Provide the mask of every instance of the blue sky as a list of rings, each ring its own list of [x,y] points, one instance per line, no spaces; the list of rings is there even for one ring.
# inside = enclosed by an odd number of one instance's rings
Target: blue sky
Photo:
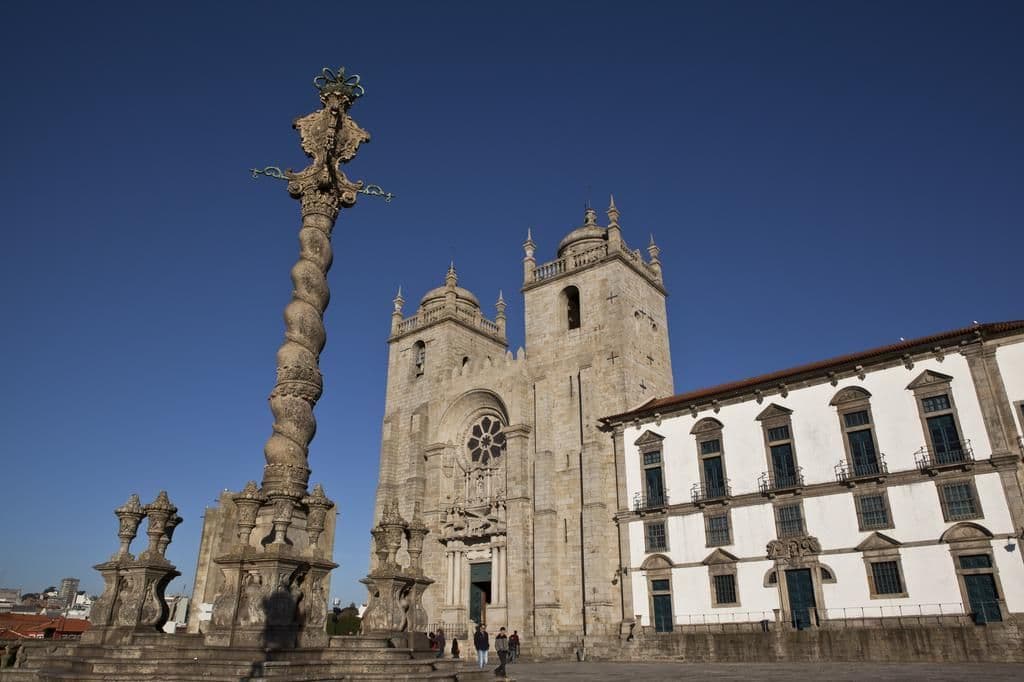
[[[114,508],[135,490],[147,501],[166,488],[185,519],[168,554],[184,574],[170,589],[191,588],[203,510],[223,490],[260,478],[272,418],[266,406],[297,247],[298,207],[277,181],[249,178],[250,166],[304,166],[290,121],[318,104],[310,81],[322,66],[343,64],[361,75],[368,92],[351,113],[374,136],[346,172],[396,193],[394,203],[365,198],[338,221],[323,367],[326,383],[311,453],[313,476],[340,505],[333,594],[346,601],[362,601],[377,466],[391,300],[399,283],[412,303],[441,282],[450,259],[491,316],[499,288],[506,294],[512,348],[522,344],[521,245],[530,225],[542,260],[552,258],[559,238],[581,222],[586,200],[603,210],[614,191],[626,239],[640,247],[653,232],[663,251],[676,389],[687,390],[981,321],[1021,318],[1020,260],[1024,247],[1024,4],[991,2],[439,3],[178,3],[7,3],[0,11],[0,51],[7,67],[0,110],[0,176],[2,355],[6,361],[0,410],[3,522],[0,526],[0,585],[35,590],[73,575],[94,592],[101,584],[91,567],[116,549]]]

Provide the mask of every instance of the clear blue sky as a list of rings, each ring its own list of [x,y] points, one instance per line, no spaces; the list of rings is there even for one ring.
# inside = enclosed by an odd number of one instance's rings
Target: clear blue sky
[[[499,288],[509,301],[510,343],[522,343],[521,244],[530,225],[542,259],[551,258],[559,238],[580,223],[588,195],[600,210],[614,191],[626,239],[641,247],[652,231],[663,249],[677,390],[691,389],[972,323],[1022,317],[1020,267],[1024,244],[1024,5],[1019,2],[397,3],[21,3],[0,8],[0,52],[7,67],[2,87],[0,188],[2,316],[0,585],[35,590],[73,575],[94,592],[101,584],[91,567],[116,549],[114,508],[135,490],[147,501],[165,487],[185,518],[169,553],[184,574],[171,590],[191,586],[203,510],[221,491],[260,477],[272,418],[266,405],[297,246],[298,207],[278,181],[249,179],[252,165],[304,166],[290,121],[318,104],[310,80],[322,66],[343,64],[362,75],[368,92],[352,114],[374,137],[346,171],[397,193],[394,203],[364,198],[338,222],[323,368],[327,383],[310,458],[314,477],[340,505],[333,593],[346,601],[362,601],[377,466],[391,300],[400,283],[414,305],[425,290],[441,284],[450,258],[491,315]]]

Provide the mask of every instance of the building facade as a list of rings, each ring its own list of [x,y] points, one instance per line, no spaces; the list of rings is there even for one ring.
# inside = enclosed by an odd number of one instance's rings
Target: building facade
[[[779,621],[800,628],[821,626],[824,621],[967,614],[976,622],[995,622],[1024,611],[1024,556],[1019,545],[1024,524],[1021,434],[1024,430],[1024,321],[974,326],[731,384],[657,400],[606,420],[621,453],[618,525],[622,557],[623,612],[647,632],[677,631],[704,624]]]
[[[508,350],[504,299],[499,294],[494,320],[485,318],[475,295],[459,285],[454,266],[408,317],[400,291],[393,305],[376,517],[396,501],[403,518],[423,521],[430,530],[421,556],[424,573],[435,581],[422,597],[428,620],[459,632],[480,621],[536,635],[593,636],[678,631],[691,624],[780,622],[800,629],[842,619],[964,614],[990,622],[1024,610],[1024,556],[1017,544],[1024,529],[1024,505],[1021,438],[1024,400],[1024,322],[978,325],[674,397],[660,252],[652,240],[646,257],[625,245],[614,200],[601,227],[593,210],[561,241],[555,260],[538,265],[532,238],[524,244],[525,349]]]
[[[619,562],[615,515],[618,508],[614,443],[601,428],[600,418],[673,392],[660,253],[652,241],[645,257],[624,242],[614,201],[607,211],[608,226],[599,226],[596,211],[587,208],[583,224],[562,239],[555,260],[538,265],[532,238],[524,244],[525,349],[508,350],[504,300],[499,294],[494,321],[484,318],[477,297],[459,285],[454,266],[448,270],[444,285],[427,293],[411,316],[403,315],[404,300],[399,292],[392,316],[376,517],[395,499],[404,518],[421,517],[430,530],[421,558],[426,575],[435,580],[423,597],[429,620],[459,631],[478,621],[527,633],[618,634],[622,619],[617,576]]]

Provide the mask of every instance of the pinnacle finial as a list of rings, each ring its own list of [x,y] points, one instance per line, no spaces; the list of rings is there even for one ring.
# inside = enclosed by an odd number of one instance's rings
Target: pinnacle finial
[[[532,241],[532,228],[530,227],[528,227],[527,241]]]
[[[655,246],[655,240],[653,234],[653,233],[650,234],[650,238],[649,245],[651,246]]]
[[[499,289],[499,296],[497,300],[498,305],[499,304],[505,304],[505,301],[503,297],[503,291]]]
[[[615,204],[614,196],[610,194],[610,200],[609,207],[607,210],[607,214],[609,221],[609,226],[618,226],[618,221],[620,214]]]
[[[596,211],[590,207],[588,201],[588,205],[585,211],[584,222],[585,226],[592,226],[597,224],[597,218]]]
[[[453,259],[450,264],[449,268],[446,274],[446,284],[450,286],[454,286],[457,282],[457,275]]]

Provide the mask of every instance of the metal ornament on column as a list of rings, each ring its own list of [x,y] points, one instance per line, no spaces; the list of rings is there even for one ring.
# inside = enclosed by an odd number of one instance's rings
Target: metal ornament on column
[[[284,311],[285,337],[276,356],[277,376],[268,400],[274,419],[272,433],[264,446],[265,464],[261,487],[252,482],[231,498],[237,510],[237,542],[229,552],[214,559],[223,575],[215,600],[206,642],[216,646],[255,645],[276,648],[326,645],[324,629],[329,571],[335,567],[330,555],[334,530],[326,514],[335,506],[319,484],[309,493],[309,446],[317,430],[313,411],[324,385],[318,362],[327,339],[322,318],[330,297],[327,277],[332,261],[331,234],[341,209],[354,205],[357,193],[363,193],[363,183],[350,181],[339,167],[354,158],[360,145],[371,138],[348,114],[351,105],[365,93],[358,76],[326,68],[314,81],[322,107],[292,123],[310,164],[299,172],[272,167],[252,173],[286,180],[288,194],[300,202],[302,223],[299,233],[299,256],[291,271],[293,294]]]

